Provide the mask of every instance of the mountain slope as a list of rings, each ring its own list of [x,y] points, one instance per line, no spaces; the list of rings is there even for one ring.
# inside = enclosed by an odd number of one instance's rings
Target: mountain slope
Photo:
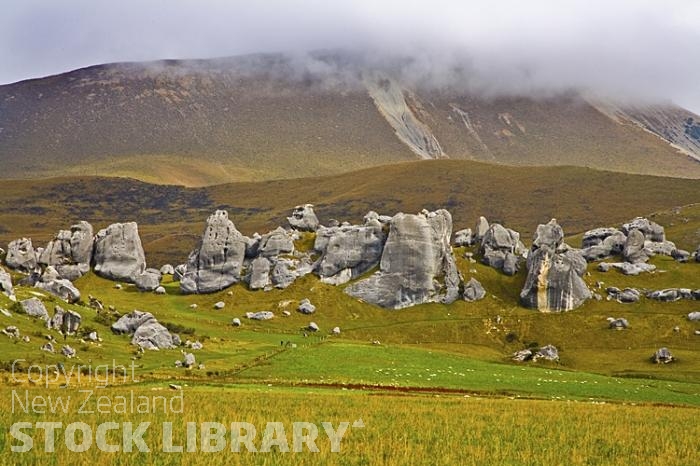
[[[32,178],[63,175],[110,175],[129,176],[153,182],[202,185],[234,181],[274,179],[326,175],[395,162],[431,158],[470,159],[517,165],[576,165],[633,173],[700,178],[700,163],[687,154],[697,156],[699,149],[691,144],[698,139],[690,112],[675,108],[664,108],[660,119],[656,107],[636,111],[634,121],[653,121],[653,125],[633,124],[574,93],[544,98],[505,97],[489,98],[454,89],[406,85],[390,71],[379,71],[338,55],[317,56],[311,64],[279,55],[257,55],[225,59],[101,65],[46,78],[0,86],[0,172],[4,178]]]
[[[357,223],[370,210],[391,215],[400,211],[417,212],[423,209],[445,208],[452,212],[455,230],[473,226],[480,214],[520,231],[526,240],[538,225],[555,216],[568,234],[573,235],[594,227],[618,224],[635,216],[700,202],[697,180],[667,178],[606,172],[576,167],[508,167],[470,161],[439,160],[403,163],[327,177],[238,183],[199,188],[147,184],[130,179],[100,178],[65,178],[25,181],[4,181],[0,183],[3,194],[0,198],[0,248],[16,237],[29,236],[41,247],[59,230],[81,219],[89,220],[96,228],[103,228],[114,221],[138,221],[149,263],[183,262],[200,237],[205,219],[216,208],[228,209],[231,218],[244,234],[263,233],[286,223],[285,219],[295,205],[312,202],[322,224],[333,218]],[[679,247],[694,250],[700,242],[700,230],[688,223],[684,212],[663,218],[665,227],[676,223],[682,231],[674,237]],[[695,206],[692,210],[700,220],[700,210]]]

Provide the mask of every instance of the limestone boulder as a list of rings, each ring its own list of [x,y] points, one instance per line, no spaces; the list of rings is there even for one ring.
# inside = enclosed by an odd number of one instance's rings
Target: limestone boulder
[[[264,257],[272,257],[274,256],[290,254],[294,252],[294,245],[292,236],[282,227],[278,227],[278,228],[269,233],[262,236],[259,247],[259,254]]]
[[[660,225],[643,217],[636,217],[636,218],[622,225],[622,232],[629,236],[629,235],[632,230],[636,230],[640,231],[646,240],[657,242],[662,242],[666,240],[664,228]]]
[[[524,306],[544,312],[559,312],[573,310],[581,305],[592,296],[582,277],[586,271],[587,262],[580,251],[567,248],[563,242],[564,232],[553,218],[549,223],[538,226],[527,261],[528,274],[523,288],[520,295],[521,302]]]
[[[469,281],[464,284],[463,299],[468,302],[473,302],[478,301],[482,299],[486,296],[486,292],[482,285],[479,281],[472,277]]]
[[[140,274],[135,278],[134,282],[137,288],[141,291],[154,291],[160,286],[160,282],[162,278],[161,272],[157,269],[149,268]]]
[[[482,262],[509,275],[513,275],[517,273],[519,261],[519,255],[524,252],[519,233],[495,223],[491,225],[482,238],[480,250],[482,257]]]
[[[138,230],[138,225],[134,222],[127,223],[116,223],[98,232],[95,238],[93,262],[95,274],[111,280],[133,283],[136,277],[142,273],[146,268],[145,256]]]
[[[189,256],[185,271],[180,281],[181,292],[188,294],[197,293],[210,293],[222,290],[240,281],[241,277],[241,270],[245,256],[246,244],[245,237],[240,233],[229,219],[227,211],[219,210],[208,218],[207,225],[199,245]]]
[[[637,229],[633,229],[628,232],[627,238],[622,255],[625,262],[634,264],[648,262],[649,256],[645,248],[645,238],[643,233]]]
[[[23,238],[12,241],[8,244],[8,248],[5,259],[5,262],[8,267],[14,270],[25,272],[32,272],[37,266],[37,256],[32,244],[32,240],[28,238]]]
[[[362,300],[385,308],[399,309],[427,302],[452,303],[459,297],[459,285],[461,280],[450,244],[452,225],[451,215],[445,209],[432,212],[425,211],[417,215],[400,213],[394,216],[389,225],[389,232],[380,261],[380,270],[368,278],[352,284],[346,288],[345,293]]]
[[[304,205],[296,206],[291,215],[287,219],[291,227],[300,231],[315,231],[319,226],[319,220],[314,212],[312,204],[306,204]]]
[[[35,297],[34,297],[21,301],[20,300],[20,305],[25,314],[32,317],[47,321],[49,320],[49,315],[42,301]]]

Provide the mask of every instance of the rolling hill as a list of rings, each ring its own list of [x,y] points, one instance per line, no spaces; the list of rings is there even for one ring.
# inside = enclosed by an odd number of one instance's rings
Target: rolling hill
[[[278,55],[257,55],[211,60],[112,64],[95,66],[45,78],[0,86],[0,177],[19,179],[65,176],[127,176],[150,182],[199,186],[236,181],[253,181],[330,175],[397,162],[424,159],[465,159],[520,166],[574,165],[631,173],[700,178],[699,117],[675,106],[625,107],[591,99],[574,92],[541,98],[480,96],[459,88],[412,84],[402,73],[389,67],[380,71],[342,54],[328,53],[302,59]]]
[[[20,236],[29,236],[42,246],[55,232],[81,219],[87,220],[102,229],[112,222],[137,220],[150,265],[183,262],[200,237],[206,217],[216,208],[226,209],[237,226],[244,234],[263,233],[282,225],[295,205],[313,203],[322,224],[334,219],[356,223],[370,210],[391,215],[399,211],[417,212],[423,209],[447,208],[453,215],[455,230],[473,226],[479,214],[522,232],[524,239],[529,239],[538,224],[556,217],[569,235],[573,235],[595,227],[620,223],[636,216],[700,202],[700,193],[697,180],[623,174],[576,167],[509,167],[471,161],[436,160],[392,164],[379,170],[371,168],[345,174],[323,177],[257,182],[232,183],[201,188],[150,184],[131,179],[75,177],[40,180],[7,180],[1,182],[3,195],[0,199],[0,246]],[[678,232],[674,239],[680,247],[692,250],[700,243],[700,232],[689,223],[684,229],[684,214],[665,214],[662,225],[677,224]]]

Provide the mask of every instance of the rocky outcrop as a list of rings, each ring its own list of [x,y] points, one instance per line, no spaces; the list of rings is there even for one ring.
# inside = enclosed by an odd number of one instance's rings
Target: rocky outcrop
[[[366,272],[377,265],[381,258],[386,237],[378,217],[370,214],[366,215],[364,226],[343,226],[328,228],[321,227],[318,231],[314,246],[315,250],[321,254],[316,270],[323,282],[338,285],[353,279]]]
[[[463,299],[468,302],[473,302],[478,301],[482,299],[486,296],[486,292],[480,282],[474,278],[472,278],[464,284]]]
[[[368,278],[355,283],[346,288],[345,293],[362,300],[385,308],[398,309],[429,302],[452,303],[458,298],[460,278],[450,244],[452,221],[451,214],[444,209],[433,212],[425,211],[417,215],[399,213],[391,219],[389,232],[380,261],[380,270]]]
[[[476,224],[473,234],[473,239],[475,243],[481,242],[484,237],[489,229],[490,228],[489,223],[485,217],[480,216]]]
[[[286,217],[291,227],[300,231],[316,231],[319,226],[319,220],[314,212],[312,204],[306,204],[304,205],[296,206],[290,217]]]
[[[146,267],[145,257],[136,222],[117,223],[99,231],[95,238],[93,262],[95,274],[111,280],[133,283],[136,277],[142,273]]]
[[[146,349],[156,350],[173,348],[179,345],[179,337],[170,333],[163,325],[159,323],[151,313],[136,310],[123,316],[110,327],[115,334],[133,334],[131,344]]]
[[[543,312],[559,312],[572,310],[578,307],[591,297],[591,293],[582,278],[586,270],[586,260],[579,251],[568,248],[563,242],[564,234],[562,229],[553,218],[548,224],[538,226],[534,238],[533,244],[527,259],[528,274],[520,298],[522,304],[529,308],[537,309]]]
[[[79,290],[69,280],[56,278],[54,279],[43,281],[38,281],[34,286],[50,293],[53,295],[58,297],[69,303],[75,303],[80,300],[81,295]]]
[[[641,292],[634,288],[626,288],[621,290],[615,287],[610,287],[606,289],[606,291],[609,297],[608,299],[614,299],[621,303],[634,303],[639,302],[641,296]]]
[[[622,253],[625,244],[627,240],[627,236],[621,231],[614,228],[599,228],[585,232],[582,241],[582,253],[587,261],[596,261],[605,259]]]
[[[219,210],[208,218],[207,225],[199,245],[189,256],[185,272],[180,281],[180,287],[183,293],[212,293],[226,288],[240,281],[242,265],[245,257],[246,244],[245,237],[240,233],[229,219],[227,211]]]
[[[56,267],[83,264],[89,266],[92,258],[94,245],[93,232],[93,228],[91,224],[85,221],[80,222],[71,226],[70,230],[61,230],[56,235],[46,246],[39,256],[38,262],[43,265],[48,265]],[[84,270],[84,267],[77,270]]]
[[[628,232],[627,239],[622,254],[624,261],[634,264],[648,262],[649,256],[645,248],[645,238],[643,233],[639,229],[634,229]]]
[[[31,239],[26,238],[22,238],[13,241],[8,244],[8,248],[5,260],[6,265],[11,269],[26,272],[32,272],[37,266],[37,260],[36,253],[33,247]]]
[[[521,242],[519,233],[497,223],[491,225],[482,238],[480,251],[482,255],[482,262],[498,270],[502,271],[507,275],[513,275],[518,272],[519,264],[519,256],[523,253],[525,249]]]

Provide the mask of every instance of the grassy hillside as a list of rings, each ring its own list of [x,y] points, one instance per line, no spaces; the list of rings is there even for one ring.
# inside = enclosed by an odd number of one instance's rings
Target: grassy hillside
[[[311,202],[323,224],[332,218],[358,223],[369,209],[391,215],[399,211],[417,212],[423,209],[447,208],[453,215],[455,229],[472,227],[480,214],[522,232],[526,242],[538,224],[555,216],[571,236],[597,226],[617,224],[635,216],[700,202],[698,181],[622,174],[572,167],[513,168],[469,161],[440,160],[397,164],[330,177],[251,183],[238,183],[191,189],[174,186],[152,185],[128,179],[112,179],[83,177],[25,181],[3,181],[0,202],[0,246],[20,236],[29,236],[42,247],[56,231],[80,219],[88,220],[98,229],[115,221],[138,221],[149,263],[183,262],[201,234],[206,217],[216,208],[225,208],[242,233],[264,232],[286,223],[285,218],[295,205]],[[698,231],[683,226],[687,215],[697,215],[697,208],[677,213],[669,212],[659,221],[684,231],[678,237],[679,246],[693,250],[700,241]]]
[[[396,136],[396,130],[383,115],[383,104],[369,95],[366,79],[375,72],[343,56],[314,56],[315,63],[322,72],[310,70],[309,63],[273,54],[215,60],[177,61],[100,65],[50,77],[0,86],[0,178],[38,178],[50,176],[128,176],[151,182],[197,186],[228,182],[321,176],[414,159],[418,156]],[[452,89],[420,89],[396,83],[408,110],[437,140],[447,158],[470,159],[518,165],[575,165],[633,173],[700,178],[700,164],[670,146],[665,140],[633,124],[626,124],[598,110],[584,99],[574,94],[538,99],[518,97],[487,98]],[[679,110],[676,120],[686,114]]]

